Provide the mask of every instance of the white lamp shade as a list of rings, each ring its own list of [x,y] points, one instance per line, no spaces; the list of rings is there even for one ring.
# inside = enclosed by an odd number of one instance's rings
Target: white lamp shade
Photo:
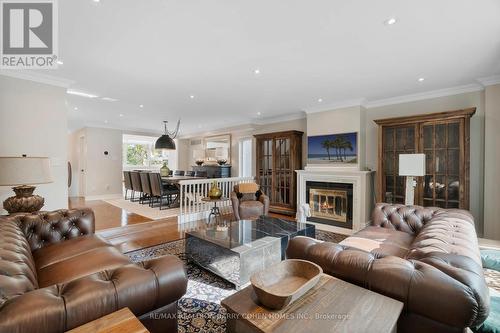
[[[52,179],[50,169],[50,160],[46,157],[0,157],[0,186],[7,186],[30,185],[43,184],[52,182]]]
[[[425,176],[425,154],[399,154],[399,176]]]

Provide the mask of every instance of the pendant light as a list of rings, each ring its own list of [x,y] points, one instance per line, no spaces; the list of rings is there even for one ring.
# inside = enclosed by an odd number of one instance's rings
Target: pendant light
[[[176,145],[173,139],[175,139],[178,133],[180,124],[180,119],[177,123],[177,124],[176,128],[174,132],[169,132],[167,128],[167,125],[168,121],[163,121],[164,123],[164,134],[158,138],[158,139],[155,144],[155,149],[174,150],[176,149]]]

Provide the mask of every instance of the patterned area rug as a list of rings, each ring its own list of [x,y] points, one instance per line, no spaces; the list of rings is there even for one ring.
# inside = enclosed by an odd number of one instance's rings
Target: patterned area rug
[[[234,285],[220,278],[216,275],[197,266],[188,262],[185,252],[184,245],[184,240],[179,240],[127,253],[133,262],[138,262],[166,255],[177,255],[185,264],[187,269],[188,281],[187,291],[183,298],[179,301],[178,315],[179,329],[179,333],[222,333],[226,332],[226,311],[220,304],[221,300],[236,292]],[[317,239],[336,243],[341,241],[348,236],[316,230],[316,235]]]

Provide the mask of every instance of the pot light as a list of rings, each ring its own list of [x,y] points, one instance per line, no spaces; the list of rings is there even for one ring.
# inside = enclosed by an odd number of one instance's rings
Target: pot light
[[[111,102],[115,102],[119,100],[117,99],[116,99],[108,97],[102,97],[102,100]]]
[[[93,2],[98,3],[101,1],[99,0],[92,0]]]
[[[77,111],[78,109],[78,107],[74,107],[74,110]]]
[[[193,95],[188,96],[191,98],[189,99],[194,99],[196,97]]]
[[[254,72],[254,74],[259,75],[261,73],[260,69],[255,69]]]
[[[319,103],[322,103],[323,101],[322,97],[321,99],[320,97],[318,100]]]
[[[418,82],[422,82],[426,79],[422,77],[418,79]]]
[[[119,117],[123,117],[124,115],[123,114],[119,114]]]
[[[92,94],[81,91],[69,89],[68,88],[67,93],[70,94],[75,95],[88,98],[95,98],[99,96]]]
[[[257,112],[257,115],[260,116],[261,116],[262,113],[261,112]]]
[[[140,103],[139,108],[144,108],[144,106],[145,105],[141,104]]]
[[[393,17],[388,19],[385,22],[386,25],[395,25],[393,24],[397,23],[397,19]]]
[[[108,124],[108,120],[104,120],[104,123],[107,124]]]

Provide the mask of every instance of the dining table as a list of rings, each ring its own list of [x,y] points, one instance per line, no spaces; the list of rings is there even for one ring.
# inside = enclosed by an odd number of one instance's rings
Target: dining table
[[[180,181],[187,180],[205,179],[206,177],[184,176],[163,176],[161,177],[163,185],[164,184],[173,185],[178,189],[179,193],[174,200],[169,206],[169,207],[173,208],[181,206],[180,205],[180,189],[181,191]]]

